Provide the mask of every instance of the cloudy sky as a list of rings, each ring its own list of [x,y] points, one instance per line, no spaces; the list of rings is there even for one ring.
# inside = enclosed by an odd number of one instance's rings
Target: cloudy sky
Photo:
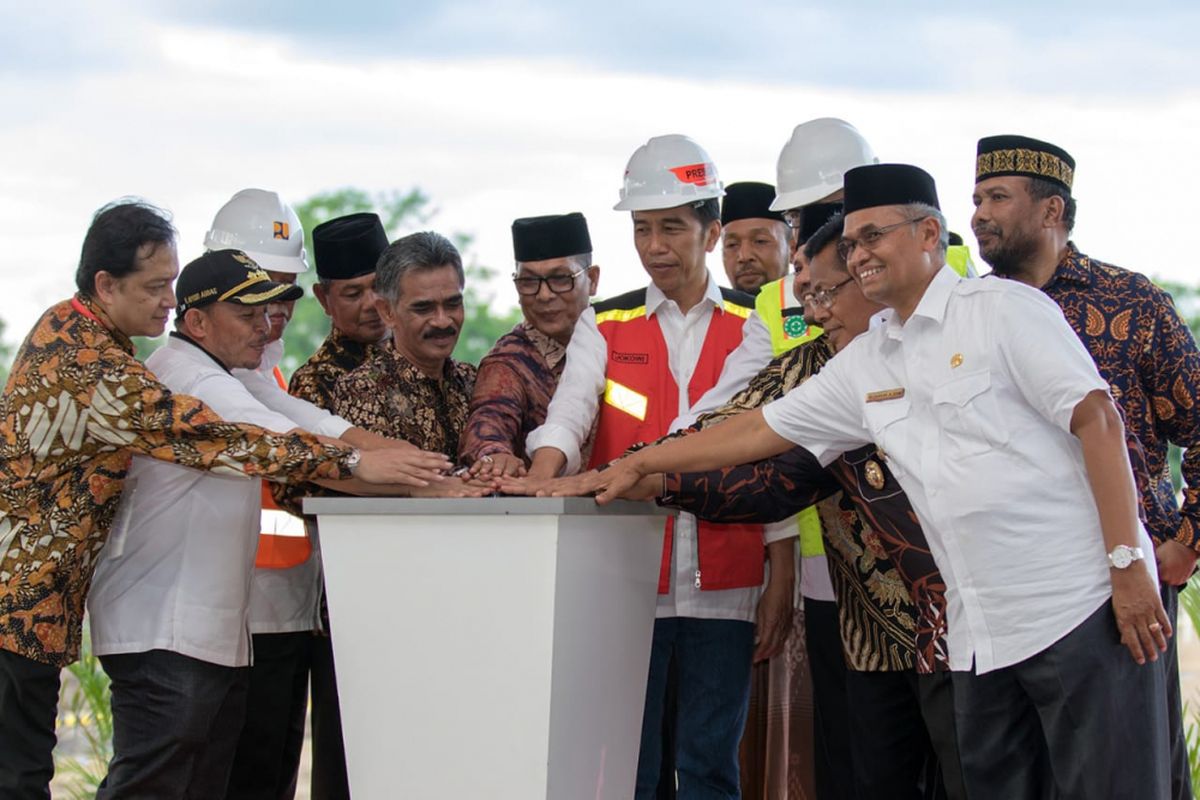
[[[1076,156],[1079,217],[1075,239],[1087,253],[1154,275],[1200,284],[1194,247],[1181,247],[1175,235],[1194,228],[1190,190],[1200,184],[1200,52],[1192,38],[1200,22],[1195,4],[1064,3],[940,4],[940,10],[896,12],[894,3],[716,2],[383,2],[114,0],[33,5],[0,0],[0,310],[9,342],[19,340],[45,306],[69,294],[82,236],[95,209],[119,195],[140,195],[171,210],[181,234],[181,258],[194,258],[214,211],[236,190],[257,185],[296,199],[350,185],[373,191],[422,188],[438,208],[431,227],[473,234],[476,260],[506,269],[511,261],[509,226],[513,217],[579,210],[590,219],[605,295],[645,282],[632,247],[628,217],[612,210],[627,157],[651,135],[685,132],[709,150],[724,180],[773,180],[775,159],[795,124],[823,115],[853,121],[884,160],[918,163],[934,174],[952,227],[967,234],[975,141],[985,134],[1017,132],[1055,141]],[[509,301],[511,288],[497,284],[498,299]]]

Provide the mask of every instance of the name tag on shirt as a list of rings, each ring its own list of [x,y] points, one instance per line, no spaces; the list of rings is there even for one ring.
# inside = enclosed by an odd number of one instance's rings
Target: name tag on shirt
[[[902,386],[896,388],[871,392],[866,395],[865,401],[868,403],[883,402],[903,398],[905,394],[905,390]]]

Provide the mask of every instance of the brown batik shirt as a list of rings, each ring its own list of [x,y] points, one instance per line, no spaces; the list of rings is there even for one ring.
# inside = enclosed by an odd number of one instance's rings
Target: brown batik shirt
[[[479,365],[468,418],[460,445],[460,461],[468,466],[484,455],[510,454],[526,460],[525,441],[529,433],[545,421],[548,406],[564,368],[566,348],[524,321],[500,339]]]
[[[85,601],[99,552],[107,540],[132,455],[140,454],[183,465],[231,475],[341,479],[349,474],[342,463],[349,451],[321,445],[309,435],[275,435],[253,425],[227,423],[196,398],[171,393],[134,356],[130,339],[110,329],[86,299],[79,298],[57,304],[43,315],[19,350],[0,404],[0,648],[52,665],[65,666],[78,658]]]
[[[383,436],[405,440],[425,450],[442,453],[452,460],[457,459],[460,436],[466,422],[476,371],[473,365],[447,358],[440,380],[427,377],[389,342],[373,357],[338,381],[332,411],[357,426]]]

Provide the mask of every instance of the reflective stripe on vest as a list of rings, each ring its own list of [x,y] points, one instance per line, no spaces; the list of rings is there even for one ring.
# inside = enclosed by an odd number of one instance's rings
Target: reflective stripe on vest
[[[606,379],[604,402],[633,417],[644,422],[647,413],[649,397],[610,379]]]
[[[965,245],[952,245],[947,247],[946,256],[946,261],[961,277],[970,278],[978,276],[969,248]]]
[[[286,569],[305,563],[311,555],[312,545],[302,520],[283,510],[276,503],[265,480],[262,485],[262,506],[259,538],[254,567],[264,569]],[[286,383],[277,365],[273,373],[277,383],[286,391]]]
[[[783,313],[785,309],[793,310],[800,307],[793,305],[795,299],[788,283],[794,280],[794,276],[788,275],[781,279],[763,286],[756,300],[756,310],[770,332],[773,355],[777,356],[803,343],[817,338],[824,332],[819,326],[811,325],[796,326],[793,320],[804,320],[802,314],[785,317]],[[821,522],[815,506],[810,506],[796,514],[800,544],[801,557],[824,556]]]

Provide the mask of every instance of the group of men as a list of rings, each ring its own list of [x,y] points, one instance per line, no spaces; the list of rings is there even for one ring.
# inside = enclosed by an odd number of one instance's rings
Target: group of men
[[[112,682],[115,752],[99,797],[285,798],[294,796],[311,684],[314,798],[349,797],[316,521],[303,517],[300,498],[326,492],[442,496],[556,492],[653,498],[682,510],[665,531],[635,797],[740,798],[739,754],[754,665],[779,653],[790,632],[798,582],[813,686],[815,791],[818,798],[1191,797],[1172,632],[1178,591],[1194,570],[1200,539],[1198,509],[1200,352],[1168,296],[1143,277],[1086,257],[1071,243],[1074,161],[1061,147],[1015,135],[979,141],[972,229],[994,276],[977,278],[965,246],[952,242],[932,178],[913,165],[883,164],[852,124],[824,117],[798,126],[778,157],[776,184],[722,182],[708,153],[686,136],[655,136],[631,155],[616,210],[631,214],[634,248],[650,280],[645,288],[593,303],[600,279],[585,219],[578,212],[514,220],[514,287],[524,318],[475,368],[451,357],[465,319],[463,260],[449,239],[428,231],[390,240],[374,213],[330,219],[312,231],[318,300],[332,321],[329,337],[286,385],[277,363],[307,256],[297,215],[272,191],[240,191],[216,215],[202,254],[179,270],[174,229],[158,209],[120,202],[98,211],[83,243],[75,297],[46,311],[18,352],[0,411],[0,794],[49,797],[59,670],[78,656],[86,600],[93,646]],[[1185,503],[1177,505],[1165,456],[1169,441],[1184,447]],[[142,365],[129,337],[161,334],[173,310],[173,332]],[[719,245],[730,289],[717,285],[705,260]]]

